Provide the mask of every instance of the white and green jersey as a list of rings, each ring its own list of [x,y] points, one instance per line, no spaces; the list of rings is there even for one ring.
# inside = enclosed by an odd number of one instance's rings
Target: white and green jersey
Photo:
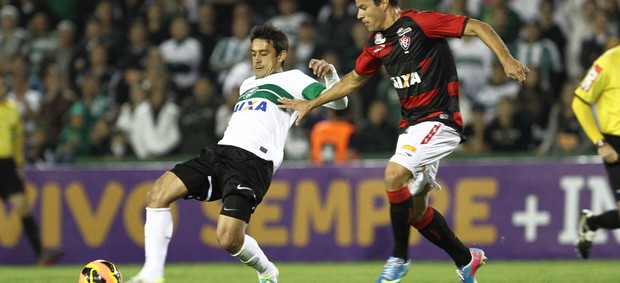
[[[319,95],[326,88],[315,80],[298,70],[293,70],[271,74],[263,78],[258,79],[254,76],[245,80],[240,87],[240,96],[234,108],[233,113],[223,137],[217,144],[229,145],[241,148],[253,153],[263,159],[272,161],[274,165],[274,172],[282,163],[284,152],[284,146],[289,129],[298,116],[297,112],[278,108],[278,98],[285,98],[310,100]],[[343,106],[333,105],[336,101],[323,105],[332,108],[346,108],[346,99]],[[337,75],[327,79],[329,87],[339,80],[338,79]]]

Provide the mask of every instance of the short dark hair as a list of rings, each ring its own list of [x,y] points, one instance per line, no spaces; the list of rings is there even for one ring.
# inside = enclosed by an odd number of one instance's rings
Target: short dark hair
[[[262,39],[266,40],[272,44],[276,51],[276,54],[280,54],[283,50],[288,52],[289,45],[288,38],[282,31],[270,24],[263,25],[254,27],[251,32],[251,42],[255,39]]]
[[[388,1],[390,6],[394,7],[398,7],[399,5],[398,0],[390,0]],[[373,0],[374,4],[377,6],[379,6],[382,0]]]

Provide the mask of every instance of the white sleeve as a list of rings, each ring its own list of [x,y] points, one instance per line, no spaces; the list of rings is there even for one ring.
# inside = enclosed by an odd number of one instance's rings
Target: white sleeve
[[[333,65],[329,65],[332,70],[332,71],[331,75],[327,76],[325,76],[325,80],[326,88],[321,94],[323,93],[332,87],[337,83],[340,81],[337,71]],[[342,98],[325,104],[323,106],[328,108],[340,110],[341,109],[345,109],[348,105],[348,100],[347,96],[346,96]]]

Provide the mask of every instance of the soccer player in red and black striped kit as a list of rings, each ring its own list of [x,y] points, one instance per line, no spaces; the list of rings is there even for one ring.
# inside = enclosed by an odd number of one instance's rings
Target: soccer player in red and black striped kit
[[[400,98],[402,119],[399,126],[400,134],[395,153],[390,159],[385,172],[385,181],[395,246],[377,282],[399,282],[409,269],[410,263],[408,252],[409,225],[415,227],[424,237],[443,250],[455,261],[460,282],[475,282],[475,271],[484,263],[485,255],[481,249],[466,247],[454,234],[440,213],[428,205],[428,198],[431,191],[440,188],[435,179],[440,159],[452,152],[463,139],[461,117],[458,100],[459,83],[455,63],[446,37],[477,36],[495,53],[504,68],[506,75],[522,84],[530,70],[512,57],[503,41],[487,23],[461,16],[414,10],[401,11],[396,0],[355,0],[358,11],[357,17],[371,32],[366,47],[356,61],[355,69],[328,91],[316,99],[305,101],[284,99],[280,100],[281,107],[299,111],[298,124],[310,110],[325,103],[344,97],[364,85],[371,76],[384,65]]]

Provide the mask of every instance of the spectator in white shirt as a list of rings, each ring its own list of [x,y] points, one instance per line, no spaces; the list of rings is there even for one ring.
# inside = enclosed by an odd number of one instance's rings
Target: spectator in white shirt
[[[171,154],[179,144],[181,138],[178,121],[179,117],[179,107],[171,101],[168,101],[165,88],[159,85],[154,85],[150,91],[148,101],[143,102],[136,108],[130,134],[130,143],[136,155],[139,159],[146,159],[165,156]]]
[[[176,17],[171,23],[170,28],[171,38],[165,41],[160,45],[161,55],[169,73],[172,75],[173,89],[176,93],[176,101],[178,102],[191,93],[191,88],[195,82],[199,75],[199,69],[202,58],[202,50],[201,43],[196,39],[189,36],[190,32],[190,28],[186,19],[182,17]]]

